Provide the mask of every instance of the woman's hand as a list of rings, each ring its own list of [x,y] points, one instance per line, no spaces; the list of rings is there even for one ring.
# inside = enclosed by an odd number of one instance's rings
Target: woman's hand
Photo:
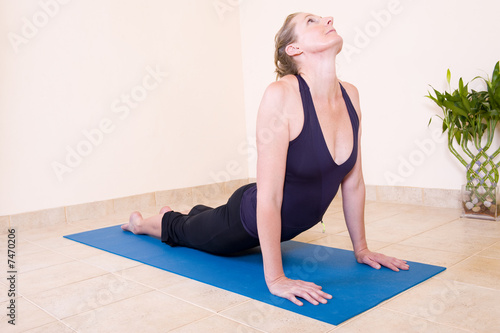
[[[332,296],[322,291],[322,287],[310,282],[289,279],[285,276],[282,276],[272,281],[267,283],[269,289],[272,294],[289,300],[300,307],[304,304],[296,298],[296,296],[300,297],[308,301],[314,305],[318,305],[320,303],[327,304],[327,299],[331,299]]]
[[[394,271],[399,271],[400,269],[404,270],[408,270],[409,266],[406,261],[384,255],[384,254],[373,252],[367,249],[365,249],[355,253],[356,260],[360,263],[366,264],[376,269],[380,269],[382,265],[393,270]]]

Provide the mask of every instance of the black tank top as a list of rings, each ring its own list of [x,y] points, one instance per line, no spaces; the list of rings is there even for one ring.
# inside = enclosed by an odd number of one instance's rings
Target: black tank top
[[[320,126],[308,85],[300,75],[296,75],[298,81],[304,112],[304,122],[302,130],[298,137],[289,142],[286,165],[281,215],[282,231],[281,240],[284,241],[292,238],[321,221],[325,212],[334,198],[343,179],[351,171],[357,160],[359,120],[356,112],[347,93],[340,83],[342,95],[346,105],[352,126],[353,136],[353,149],[348,159],[340,165],[336,164],[329,151]],[[244,226],[248,233],[258,239],[256,220],[257,185],[245,190],[240,206],[240,215]]]

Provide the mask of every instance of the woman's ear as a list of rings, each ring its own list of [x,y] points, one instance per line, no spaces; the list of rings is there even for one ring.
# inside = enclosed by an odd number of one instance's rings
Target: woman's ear
[[[286,46],[285,51],[289,56],[296,56],[302,54],[302,52],[298,46],[295,44],[293,43]]]

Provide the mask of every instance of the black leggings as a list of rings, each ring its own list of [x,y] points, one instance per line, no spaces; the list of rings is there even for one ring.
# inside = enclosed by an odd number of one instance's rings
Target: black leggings
[[[240,204],[242,196],[245,190],[254,184],[249,184],[239,188],[232,194],[227,203],[214,209],[203,205],[196,205],[187,215],[172,211],[165,213],[162,219],[161,241],[171,246],[181,246],[188,247],[219,255],[227,255],[232,254],[255,247],[259,245],[258,239],[251,236],[244,228],[240,216]]]

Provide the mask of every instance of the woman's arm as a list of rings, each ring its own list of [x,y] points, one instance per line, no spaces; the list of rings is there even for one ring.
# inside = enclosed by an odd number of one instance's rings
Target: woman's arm
[[[271,84],[267,89],[260,105],[257,120],[257,150],[258,154],[257,169],[257,226],[260,244],[263,257],[265,279],[271,294],[286,298],[298,305],[303,305],[295,296],[301,297],[314,304],[326,303],[326,298],[331,298],[331,296],[321,291],[321,287],[309,282],[288,279],[284,273],[281,254],[281,212],[288,146],[290,137],[289,128],[289,121],[285,112],[287,97],[290,93],[290,84],[282,80]]]
[[[352,85],[343,82],[357,112],[360,123],[358,137],[358,152],[356,164],[351,171],[342,182],[342,194],[344,215],[356,258],[358,262],[367,264],[374,268],[379,269],[382,265],[396,271],[400,269],[407,270],[409,267],[405,261],[378,253],[371,252],[368,248],[365,233],[364,217],[365,195],[365,185],[363,177],[361,161],[361,116],[359,104],[359,96],[356,88]]]

